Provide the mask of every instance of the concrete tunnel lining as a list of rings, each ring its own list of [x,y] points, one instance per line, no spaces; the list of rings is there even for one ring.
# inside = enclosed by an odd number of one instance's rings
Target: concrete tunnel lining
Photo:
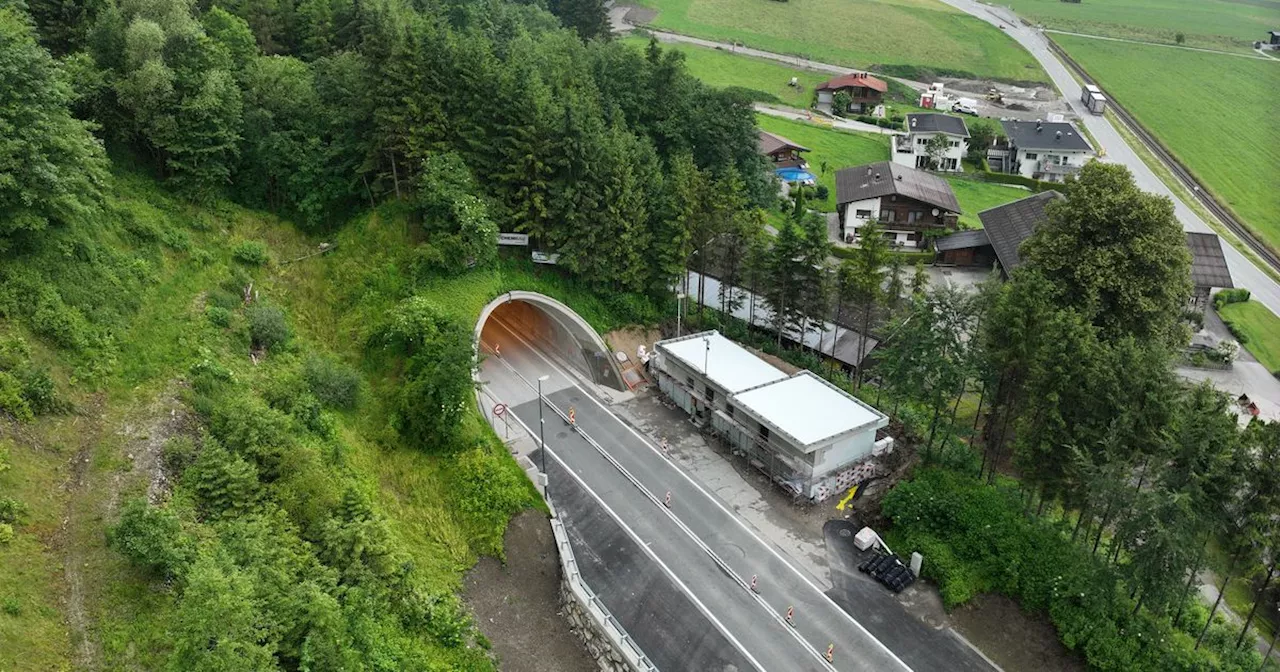
[[[623,381],[622,372],[612,352],[592,326],[568,306],[546,295],[530,291],[514,290],[503,294],[486,305],[481,311],[474,330],[474,341],[478,347],[484,327],[494,312],[503,309],[504,320],[516,322],[515,327],[524,327],[530,330],[525,336],[543,346],[549,346],[555,355],[596,384],[624,392],[629,390]],[[523,310],[535,310],[552,327],[551,332],[538,328],[542,325],[533,320],[520,321]]]

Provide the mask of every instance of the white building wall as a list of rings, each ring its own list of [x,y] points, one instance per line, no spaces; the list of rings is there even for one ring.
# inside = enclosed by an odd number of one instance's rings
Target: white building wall
[[[850,202],[845,209],[844,233],[846,237],[856,235],[856,231],[870,221],[878,220],[880,211],[880,197]]]
[[[838,441],[817,451],[814,467],[814,476],[819,478],[855,462],[871,456],[874,446],[876,431],[873,427],[864,431]]]
[[[893,163],[913,168],[921,167],[920,157],[928,157],[927,143],[940,133],[924,132],[909,132],[904,137],[910,142],[910,152],[899,152],[896,138],[892,154]],[[943,155],[944,159],[954,160],[954,167],[945,167],[941,170],[952,172],[962,172],[963,168],[961,161],[967,155],[968,149],[967,143],[963,139],[953,136],[943,134],[949,141],[957,146],[949,146]]]
[[[1080,168],[1095,155],[1091,152],[1082,151],[1044,150],[1026,150],[1018,147],[1016,158],[1019,168],[1018,173],[1024,177],[1034,179],[1036,174],[1040,172],[1040,166],[1045,160],[1053,161],[1056,157],[1060,157],[1062,164]],[[1060,182],[1065,181],[1065,176],[1044,174],[1038,179]]]

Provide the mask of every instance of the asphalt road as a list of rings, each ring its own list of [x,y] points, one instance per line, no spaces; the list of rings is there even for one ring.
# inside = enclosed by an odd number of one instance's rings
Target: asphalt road
[[[949,5],[997,26],[1005,26],[1003,31],[1025,48],[1036,58],[1084,124],[1106,151],[1105,160],[1125,165],[1132,172],[1139,187],[1146,191],[1168,197],[1173,201],[1176,216],[1186,231],[1214,232],[1208,225],[1162,182],[1125,142],[1107,118],[1086,112],[1080,100],[1081,87],[1049,48],[1046,38],[1040,31],[1022,24],[1011,10],[985,5],[969,0],[941,0]],[[1280,285],[1233,246],[1224,243],[1223,250],[1236,286],[1250,288],[1253,300],[1261,302],[1275,313],[1280,315]],[[1263,188],[1267,176],[1258,174],[1259,188]]]
[[[616,518],[653,564],[662,567],[673,585],[679,586],[712,626],[745,655],[755,669],[763,670],[944,670],[953,669],[954,652],[921,644],[910,648],[910,668],[825,594],[819,582],[789,561],[784,553],[758,536],[741,518],[662,455],[660,449],[609,411],[557,365],[492,321],[483,335],[487,347],[500,342],[503,358],[484,362],[482,376],[494,394],[508,401],[514,414],[537,434],[539,404],[528,383],[546,374],[543,390],[550,405],[544,409],[544,431],[552,461],[572,471],[576,483]],[[592,552],[609,556],[602,564],[633,562],[636,554],[597,548]],[[573,406],[579,432],[571,430],[551,406],[566,412]],[[831,643],[835,645],[834,664],[829,667],[821,657]],[[789,606],[794,608],[795,627],[788,626],[782,618]],[[614,586],[592,586],[606,598]],[[756,593],[747,588],[753,576],[758,580]],[[558,503],[555,480],[551,482],[552,501]],[[899,608],[892,617],[913,618]],[[662,505],[669,491],[671,507]],[[646,650],[652,659],[664,655]]]

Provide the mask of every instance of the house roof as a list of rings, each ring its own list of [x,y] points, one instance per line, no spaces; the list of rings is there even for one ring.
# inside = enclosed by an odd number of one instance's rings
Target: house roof
[[[970,137],[964,120],[958,117],[933,113],[906,114],[906,125],[908,132],[934,132],[948,134],[966,138]]]
[[[979,229],[958,232],[936,238],[934,242],[936,250],[940,252],[951,250],[973,248],[991,244],[986,231]]]
[[[1010,274],[1020,263],[1018,249],[1021,243],[1031,236],[1037,226],[1048,218],[1045,213],[1045,205],[1063,196],[1055,191],[1045,191],[1017,201],[985,210],[978,214],[990,242],[1005,273]]]
[[[1012,120],[1000,122],[1005,134],[1014,147],[1031,150],[1062,150],[1093,151],[1093,148],[1080,132],[1069,122],[1037,122]]]
[[[676,359],[686,368],[702,375],[730,394],[766,383],[786,378],[786,374],[731,340],[714,330],[656,342],[655,349]]]
[[[894,194],[905,196],[951,212],[960,213],[960,206],[948,182],[934,174],[895,164],[887,160],[867,165],[840,169],[836,174],[837,203],[841,205],[851,202]]]
[[[833,90],[850,87],[867,87],[882,93],[887,91],[887,84],[883,81],[866,73],[854,72],[834,78],[818,85],[817,90]]]
[[[768,155],[784,149],[790,148],[799,151],[806,152],[810,150],[783,137],[760,129],[758,132],[758,145],[761,153]]]
[[[737,393],[730,398],[733,404],[756,418],[774,431],[785,435],[802,449],[845,434],[881,427],[887,425],[887,417],[879,411],[807,370],[803,370],[787,378]]]
[[[1233,281],[1223,253],[1219,237],[1212,233],[1186,232],[1187,244],[1192,256],[1192,266],[1191,273],[1193,284],[1198,287],[1233,288]]]

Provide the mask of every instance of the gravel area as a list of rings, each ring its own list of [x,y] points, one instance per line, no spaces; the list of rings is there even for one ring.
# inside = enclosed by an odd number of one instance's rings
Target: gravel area
[[[478,627],[490,641],[499,659],[499,668],[507,672],[594,672],[597,668],[561,613],[559,597],[559,562],[551,529],[545,514],[536,510],[526,510],[512,519],[506,531],[504,546],[507,560],[505,564],[491,557],[482,558],[465,578],[463,597],[473,612]]]

